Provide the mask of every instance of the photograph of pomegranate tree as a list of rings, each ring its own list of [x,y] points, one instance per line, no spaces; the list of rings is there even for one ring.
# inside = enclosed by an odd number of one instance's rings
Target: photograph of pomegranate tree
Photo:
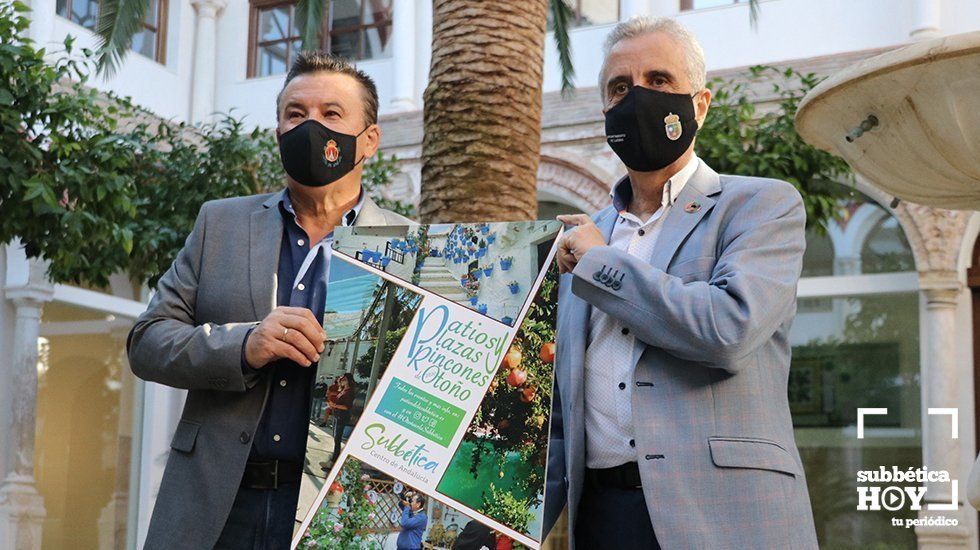
[[[521,326],[447,470],[438,487],[439,492],[535,540],[540,540],[542,506],[544,493],[554,366],[558,279],[557,267],[553,264],[549,269]]]

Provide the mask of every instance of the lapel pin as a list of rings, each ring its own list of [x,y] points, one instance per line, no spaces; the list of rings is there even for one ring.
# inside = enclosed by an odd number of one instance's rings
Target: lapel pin
[[[685,212],[690,213],[698,212],[701,208],[701,204],[696,201],[692,201],[685,206]]]

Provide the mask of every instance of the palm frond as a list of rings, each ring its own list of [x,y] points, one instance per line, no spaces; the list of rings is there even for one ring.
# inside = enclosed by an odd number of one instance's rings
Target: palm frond
[[[758,0],[749,0],[750,20],[750,25],[753,31],[757,31],[758,27],[758,21],[760,13],[760,9]]]
[[[567,96],[574,88],[574,68],[571,56],[571,45],[569,37],[570,22],[575,15],[570,6],[563,0],[549,0],[549,8],[552,14],[554,38],[559,59],[561,74],[561,89],[563,96]]]
[[[319,32],[323,23],[325,12],[325,7],[328,0],[298,0],[295,9],[295,15],[299,23],[302,40],[302,48],[305,50],[317,49],[319,46]]]
[[[99,14],[95,31],[99,40],[97,59],[97,69],[101,74],[111,77],[122,63],[130,48],[133,38],[141,29],[150,0],[101,0]]]

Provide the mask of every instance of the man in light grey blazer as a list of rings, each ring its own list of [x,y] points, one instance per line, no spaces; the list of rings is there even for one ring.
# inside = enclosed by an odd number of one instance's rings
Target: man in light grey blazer
[[[594,216],[558,217],[573,228],[559,242],[558,262],[563,273],[559,297],[557,369],[544,522],[547,532],[566,505],[572,548],[810,549],[818,546],[803,468],[795,443],[787,393],[791,349],[787,337],[796,309],[796,291],[804,248],[805,212],[800,195],[788,182],[717,174],[694,154],[694,135],[705,119],[712,94],[705,87],[704,56],[695,38],[674,20],[635,18],[616,27],[608,37],[600,80],[608,143],[627,166],[627,175],[612,188],[612,205]]]
[[[318,52],[302,52],[294,62],[277,102],[279,146],[288,186],[279,193],[210,201],[202,205],[192,232],[129,335],[128,350],[132,371],[143,379],[190,391],[175,433],[145,543],[145,549],[289,548],[305,454],[315,364],[324,348],[325,335],[321,326],[333,229],[343,225],[408,225],[412,221],[378,207],[361,189],[363,160],[374,155],[379,143],[377,90],[369,77],[343,60]]]

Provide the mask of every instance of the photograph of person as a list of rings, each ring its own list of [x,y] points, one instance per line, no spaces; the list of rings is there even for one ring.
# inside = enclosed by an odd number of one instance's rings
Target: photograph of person
[[[401,286],[387,281],[354,263],[337,260],[330,273],[324,326],[330,335],[320,359],[315,366],[317,384],[313,386],[308,416],[306,453],[297,508],[297,515],[305,515],[331,469],[387,367],[396,348],[421,302],[421,296]]]
[[[474,520],[453,507],[427,495],[405,482],[383,473],[355,458],[348,456],[329,485],[329,489],[306,530],[299,536],[297,549],[310,549],[421,550],[509,550],[522,547],[509,538]],[[298,532],[301,522],[297,521],[295,527]]]

